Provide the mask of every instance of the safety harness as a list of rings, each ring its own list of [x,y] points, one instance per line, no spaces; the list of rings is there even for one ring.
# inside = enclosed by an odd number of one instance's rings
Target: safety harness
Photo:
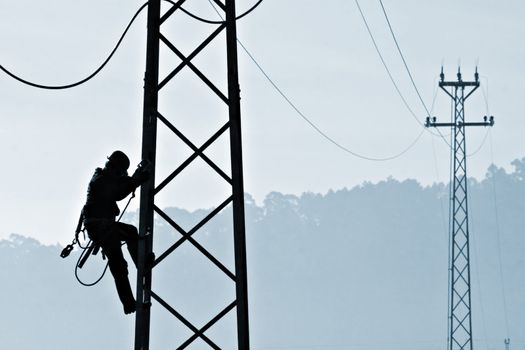
[[[82,269],[88,259],[92,255],[97,255],[100,250],[100,245],[91,240],[90,239],[86,246],[82,246],[79,237],[81,231],[85,237],[84,214],[82,209],[81,211],[79,219],[75,232],[75,236],[71,244],[69,244],[61,251],[60,256],[64,258],[68,257],[73,250],[76,243],[83,250],[78,259],[75,268],[75,277],[79,283],[85,286],[95,286],[104,276],[108,267],[108,261],[100,277],[92,283],[87,283],[81,280],[78,274],[78,270]],[[135,196],[135,191],[133,191],[131,196],[116,222],[120,222],[131,201]],[[102,255],[103,260],[107,260],[103,250]]]

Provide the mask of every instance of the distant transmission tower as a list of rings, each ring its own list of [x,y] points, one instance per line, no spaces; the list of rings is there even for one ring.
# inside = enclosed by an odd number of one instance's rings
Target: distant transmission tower
[[[505,350],[510,350],[510,338],[506,338],[505,340],[504,338]]]
[[[452,237],[450,250],[451,254],[449,302],[449,329],[448,350],[473,350],[471,306],[471,284],[469,238],[467,182],[466,147],[466,140],[465,127],[470,126],[494,126],[494,117],[485,116],[483,122],[465,122],[465,114],[464,105],[466,100],[480,85],[477,67],[475,74],[475,81],[463,81],[461,73],[458,68],[457,81],[445,81],[442,67],[440,77],[439,87],[453,99],[455,107],[454,118],[450,123],[436,123],[436,117],[426,119],[426,127],[451,127],[453,137],[453,171],[451,201],[452,209],[451,213],[452,231]],[[450,86],[451,92],[446,89]],[[468,87],[469,91],[465,91]]]
[[[208,32],[207,37],[198,43],[189,55],[184,54],[172,38],[168,37],[164,26],[173,15],[182,13],[181,7],[185,0],[169,1],[172,5],[161,15],[161,0],[150,0],[148,10],[148,26],[144,100],[142,158],[150,160],[152,167],[152,178],[142,186],[141,192],[137,281],[137,307],[135,337],[135,350],[148,350],[150,343],[150,312],[152,304],[165,309],[192,333],[183,343],[170,348],[181,349],[195,346],[194,341],[199,340],[211,349],[221,349],[207,332],[228,314],[234,314],[237,326],[232,335],[239,350],[249,350],[248,309],[243,179],[241,138],[240,95],[238,76],[235,0],[214,0],[214,4],[224,12],[226,20],[218,23]],[[195,324],[167,301],[167,296],[160,291],[152,289],[152,271],[161,263],[166,264],[165,259],[183,244],[191,245],[195,253],[203,255],[211,265],[224,273],[224,278],[231,280],[235,287],[235,297],[231,300],[225,300],[219,312],[202,324]],[[190,71],[203,82],[207,89],[227,110],[227,119],[218,130],[206,135],[207,141],[200,145],[195,145],[188,136],[182,133],[172,117],[162,115],[159,110],[159,91],[170,82],[179,78],[182,70]],[[201,160],[228,184],[228,194],[223,202],[192,228],[186,230],[157,205],[157,194],[162,190],[195,160]],[[194,234],[227,206],[231,206],[231,218],[233,225],[233,245],[235,268],[234,273],[194,238]],[[193,153],[167,177],[155,187],[155,168],[158,127],[164,127],[174,133]],[[195,57],[205,55],[200,52],[214,42],[218,42],[220,32],[225,32],[225,39],[218,44],[224,45],[225,63],[227,71],[227,91],[223,91],[213,84],[211,79],[199,69]],[[166,250],[153,259],[154,213],[158,214],[180,237]],[[217,166],[204,152],[224,134],[229,136],[229,156],[231,167],[231,174]],[[159,82],[159,44],[179,58],[179,64]],[[203,96],[194,96],[195,101],[204,101]],[[219,68],[220,60],[215,66]]]

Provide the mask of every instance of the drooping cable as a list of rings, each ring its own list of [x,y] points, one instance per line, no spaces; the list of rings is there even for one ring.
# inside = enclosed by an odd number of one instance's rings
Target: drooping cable
[[[485,144],[487,140],[489,134],[490,128],[487,128],[487,129],[483,138],[480,144],[476,149],[476,150],[468,154],[467,153],[467,157],[471,157],[478,153],[483,147]],[[483,96],[486,109],[486,116],[490,116],[490,112],[488,98],[488,84],[487,85],[487,90],[486,92],[482,85],[481,87],[482,95]],[[487,83],[488,83],[488,79],[487,78]]]
[[[431,117],[431,113],[428,108],[424,102],[411,73],[407,63],[402,52],[392,27],[385,8],[381,0],[379,0],[383,13],[385,17],[391,34],[398,51],[402,60],[411,82],[421,103],[424,108],[426,112],[428,117]],[[447,142],[445,137],[438,128],[436,130],[439,135],[446,144],[450,147],[452,146]]]
[[[148,6],[148,3],[144,3],[136,12],[125,29],[123,33],[115,46],[109,55],[106,59],[95,71],[85,78],[81,80],[74,83],[63,85],[47,85],[35,83],[28,80],[22,78],[1,65],[0,66],[0,70],[1,70],[12,78],[22,83],[36,88],[52,90],[59,90],[72,88],[83,84],[95,77],[107,64],[110,61],[122,42],[129,29],[137,17],[144,8]]]
[[[434,138],[431,138],[432,152],[434,160],[434,165],[436,176],[436,185],[439,185],[440,181],[439,167],[438,166],[436,148],[434,142]],[[447,225],[447,217],[445,217],[445,212],[443,202],[441,196],[439,197],[440,211],[440,212],[442,220],[442,226],[443,232],[447,232],[448,234]],[[444,186],[447,187],[447,183],[443,182]]]
[[[180,9],[183,12],[187,15],[199,21],[210,24],[222,24],[226,22],[223,20],[219,21],[209,20],[202,17],[196,15],[189,11],[185,9],[181,6]],[[256,9],[262,2],[264,0],[258,0],[252,7],[234,19],[239,20],[246,16]],[[171,0],[163,0],[173,4],[171,5],[175,5],[175,2]]]
[[[62,90],[76,87],[87,82],[100,73],[100,72],[112,58],[126,35],[130,27],[143,9],[148,6],[149,2],[146,2],[138,9],[128,24],[115,46],[106,59],[95,71],[85,78],[73,83],[62,85],[49,85],[36,83],[23,78],[1,65],[0,66],[0,70],[12,78],[26,85],[37,88],[52,90]],[[222,24],[224,21],[210,21],[195,15],[181,7],[181,11],[197,20],[212,24]],[[236,21],[244,17],[256,9],[262,2],[262,0],[258,0],[252,7],[242,14],[236,17]],[[174,5],[175,3],[171,0],[164,0]]]
[[[389,19],[385,8],[383,4],[382,0],[379,0],[383,13],[385,17],[393,39],[400,55],[402,60],[410,79],[413,86],[418,96],[420,101],[424,108],[427,113],[427,117],[431,117],[430,112],[423,100],[418,88],[417,87],[411,73],[407,63],[401,50],[395,35]]]
[[[355,152],[337,142],[322,130],[296,106],[268,75],[243,44],[240,41],[239,44],[262,73],[268,81],[281,96],[303,120],[307,122],[316,132],[338,148],[349,154],[358,158],[370,161],[386,161],[393,160],[400,157],[409,151],[418,142],[425,131],[424,127],[414,140],[406,147],[401,151],[391,156],[383,157],[372,157]]]
[[[355,2],[373,45],[380,59],[385,70],[397,93],[405,106],[410,113],[419,125],[424,126],[424,124],[422,123],[409,105],[404,96],[401,92],[395,80],[392,75],[390,70],[384,59],[366,18],[358,0],[355,0]],[[433,132],[429,128],[425,129],[431,134],[440,137],[450,148],[450,146],[444,136],[439,129],[436,130],[437,134]],[[430,113],[424,104],[424,106],[429,116],[434,107],[432,106]],[[435,100],[435,95],[434,97],[433,104]]]
[[[278,86],[262,67],[251,53],[239,39],[236,39],[238,43],[251,60],[256,66],[266,79],[295,112],[315,130],[320,135],[335,146],[345,152],[353,156],[364,160],[373,161],[386,161],[393,160],[400,157],[406,153],[417,144],[425,130],[423,127],[421,131],[413,141],[408,146],[398,153],[391,156],[383,157],[372,157],[353,151],[339,143],[323,131],[304,114]],[[222,16],[210,0],[207,0],[221,19],[223,19]]]
[[[422,122],[418,118],[409,105],[404,96],[401,92],[396,82],[393,77],[389,68],[385,61],[383,56],[379,48],[366,18],[358,1],[359,0],[355,0],[356,5],[362,18],[370,38],[376,51],[385,70],[397,93],[405,106],[410,113],[418,124],[424,126]]]
[[[478,153],[482,149],[486,142],[489,134],[490,129],[487,129],[483,138],[480,144],[476,149],[476,150],[466,155],[468,158],[472,157]]]
[[[485,76],[481,75],[480,77],[485,80],[486,89],[483,89],[483,85],[482,84],[481,88],[484,99],[486,110],[487,116],[490,116],[489,96],[489,81],[487,76]]]
[[[438,197],[439,202],[442,226],[443,232],[446,232],[448,238],[447,243],[447,256],[448,260],[447,271],[447,284],[448,308],[450,309],[450,294],[451,268],[450,270],[451,262],[451,215],[451,204],[450,200],[451,196],[451,181],[450,183],[451,176],[449,172],[449,181],[448,184],[444,181],[443,183],[445,187],[449,189],[449,195],[447,199],[449,204],[448,209],[448,217],[445,217],[445,210],[443,200],[440,195],[439,199]],[[436,149],[434,141],[434,137],[431,137],[432,152],[433,156],[436,176],[436,184],[439,184],[440,178]],[[438,90],[438,86],[436,85],[433,99],[430,111],[432,113],[434,109],[436,96]],[[447,313],[447,343],[450,325],[450,310]],[[453,168],[451,166],[449,171]]]

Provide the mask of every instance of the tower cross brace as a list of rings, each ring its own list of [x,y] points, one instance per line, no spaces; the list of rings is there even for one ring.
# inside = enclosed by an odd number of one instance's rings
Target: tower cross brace
[[[152,303],[164,308],[184,325],[193,333],[186,341],[174,348],[183,350],[199,338],[212,349],[221,349],[218,345],[204,333],[235,308],[237,329],[236,336],[238,350],[249,350],[248,304],[246,258],[244,199],[241,134],[240,97],[238,74],[235,0],[212,0],[224,12],[226,19],[215,28],[207,38],[202,41],[192,53],[186,56],[161,32],[161,25],[176,13],[180,13],[181,7],[186,0],[170,1],[171,6],[161,17],[161,0],[150,0],[148,10],[146,66],[144,92],[142,149],[142,158],[151,161],[151,178],[142,186],[139,219],[139,247],[137,269],[137,309],[135,327],[135,350],[148,350],[150,341],[150,320]],[[224,308],[206,324],[198,326],[193,324],[162,297],[158,291],[152,290],[152,277],[154,268],[184,243],[192,245],[235,284],[235,300],[226,302]],[[198,147],[187,137],[158,110],[159,91],[183,69],[190,69],[208,87],[210,92],[225,104],[228,110],[228,121],[211,136],[205,143]],[[229,184],[231,193],[224,201],[191,229],[187,231],[155,204],[155,196],[196,159],[201,159]],[[235,265],[235,272],[232,272],[205,248],[191,236],[228,205],[232,205],[233,238]],[[194,152],[165,179],[155,187],[155,167],[158,124],[168,128]],[[224,30],[226,31],[227,78],[227,93],[223,92],[191,61]],[[183,236],[155,259],[153,254],[154,213],[156,213],[176,231]],[[204,154],[205,150],[229,130],[230,145],[231,175],[229,175]],[[181,59],[181,63],[159,83],[159,47],[161,43]]]
[[[471,279],[469,233],[467,181],[466,127],[475,126],[493,127],[495,118],[485,116],[483,122],[466,122],[464,106],[466,100],[480,85],[477,68],[475,74],[475,81],[463,81],[459,69],[457,75],[457,81],[444,81],[443,68],[440,75],[439,87],[454,101],[454,119],[449,123],[438,123],[435,117],[426,119],[425,127],[451,127],[453,136],[452,153],[453,163],[453,175],[451,186],[451,230],[452,236],[450,250],[451,256],[449,302],[449,325],[448,350],[473,350],[471,302]],[[446,89],[451,87],[452,93]]]

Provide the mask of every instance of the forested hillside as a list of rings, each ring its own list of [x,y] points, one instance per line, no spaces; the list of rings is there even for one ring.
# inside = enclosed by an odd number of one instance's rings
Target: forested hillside
[[[387,180],[321,194],[307,193],[297,196],[272,192],[258,206],[248,194],[246,199],[251,336],[253,349],[389,349],[394,350],[445,349],[447,333],[448,187],[441,183],[425,188],[413,180]],[[20,232],[0,242],[1,311],[0,334],[2,349],[131,349],[133,342],[134,318],[123,315],[109,273],[98,286],[88,288],[80,286],[74,278],[73,269],[78,251],[65,261],[58,256],[62,247],[44,245]],[[503,338],[511,336],[513,349],[525,350],[525,237],[522,231],[525,226],[525,158],[513,162],[514,170],[508,173],[501,168],[491,167],[482,181],[470,180],[471,238],[473,308],[475,345],[484,349],[503,349]],[[154,289],[197,325],[201,326],[235,297],[230,280],[187,242],[154,270]],[[233,260],[230,213],[224,212],[195,234],[195,239],[212,252],[233,271]],[[152,349],[174,348],[191,334],[154,303],[152,311]],[[155,252],[159,254],[181,236],[157,217]],[[179,208],[166,208],[167,212],[185,229],[189,229],[210,210],[189,212]],[[235,349],[226,336],[233,323],[230,317],[206,334],[225,349]],[[100,255],[88,260],[87,271],[81,271],[81,278],[92,279],[104,267]],[[208,349],[201,342],[190,349]],[[126,220],[134,222],[137,214],[133,212]]]

